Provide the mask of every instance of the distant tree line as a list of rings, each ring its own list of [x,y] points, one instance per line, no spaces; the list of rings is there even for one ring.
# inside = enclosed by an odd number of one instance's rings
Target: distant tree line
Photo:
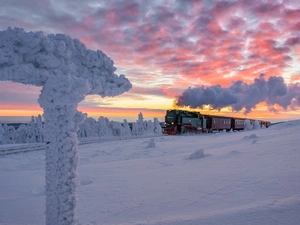
[[[154,135],[158,135],[162,134],[162,129],[157,117],[152,120],[144,120],[142,113],[139,113],[137,121],[129,124],[125,118],[123,122],[109,121],[109,119],[105,117],[100,116],[97,120],[93,118],[89,117],[79,126],[79,130],[77,133],[78,138],[84,138],[97,137],[101,138],[112,137],[128,137],[133,136]],[[40,115],[36,117],[32,116],[30,122],[26,124],[21,124],[17,129],[13,126],[9,125],[5,122],[3,124],[0,120],[0,144],[8,144],[31,143],[40,143],[44,142],[44,130],[43,119]]]

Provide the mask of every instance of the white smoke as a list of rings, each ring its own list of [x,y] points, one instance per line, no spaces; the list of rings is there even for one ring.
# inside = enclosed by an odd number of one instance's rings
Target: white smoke
[[[270,111],[275,111],[274,105],[278,105],[285,109],[289,107],[296,108],[300,106],[300,84],[291,84],[287,85],[282,77],[278,76],[272,76],[267,80],[265,79],[265,75],[261,74],[259,78],[254,79],[253,83],[249,84],[242,81],[233,82],[228,88],[224,88],[219,85],[216,85],[208,87],[200,86],[202,87],[190,88],[186,89],[178,98],[176,102],[177,106],[188,106],[192,108],[201,108],[205,105],[209,105],[215,109],[221,109],[225,107],[230,107],[234,111],[239,111],[245,108],[245,113],[251,112],[259,103],[264,102],[266,103]]]

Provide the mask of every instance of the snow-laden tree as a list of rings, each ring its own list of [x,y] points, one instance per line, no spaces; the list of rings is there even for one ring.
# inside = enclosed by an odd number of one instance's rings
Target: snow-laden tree
[[[32,115],[31,120],[27,125],[26,128],[27,128],[26,143],[36,143],[36,133],[35,124],[34,115],[33,117]]]
[[[261,126],[258,120],[255,120],[254,122],[253,129],[261,129]]]
[[[6,122],[5,121],[2,127],[3,131],[2,138],[2,144],[14,144],[15,142],[15,128],[12,126],[8,126]]]
[[[25,124],[21,124],[18,128],[15,133],[15,142],[18,143],[26,143],[27,139],[28,129],[27,130],[27,125]]]
[[[144,124],[143,129],[144,127],[144,134],[153,134],[154,130],[153,122],[150,120],[146,121],[145,119],[143,126]]]
[[[38,101],[44,112],[44,130],[46,146],[46,225],[75,224],[76,190],[78,180],[77,175],[78,153],[78,146],[77,133],[79,125],[85,120],[86,116],[77,110],[78,103],[84,99],[86,95],[96,94],[102,97],[119,95],[130,89],[132,85],[124,75],[119,76],[114,73],[116,69],[113,65],[113,61],[101,51],[94,51],[86,49],[85,45],[78,40],[72,39],[68,36],[63,34],[56,34],[44,35],[43,32],[26,32],[20,28],[10,28],[0,32],[0,80],[5,81],[10,81],[42,87]]]
[[[4,135],[3,137],[4,133],[4,130],[2,126],[2,122],[0,120],[0,144],[5,144],[3,143]]]
[[[38,117],[35,117],[36,124],[37,134],[37,142],[40,143],[44,142],[44,133],[43,120],[41,115],[38,115]]]
[[[246,119],[245,121],[244,119],[244,130],[252,130],[253,128],[251,123],[250,120]]]
[[[83,123],[79,125],[79,131],[77,132],[78,136],[79,137],[83,138],[88,137],[96,137],[98,136],[96,128],[96,124],[97,122],[94,118],[88,117]]]
[[[120,122],[115,121],[111,121],[112,133],[113,131],[113,136],[117,136],[121,137],[125,136],[125,129]]]
[[[26,125],[27,130],[26,137],[26,143],[39,143],[43,142],[43,130],[42,119],[40,115],[38,117],[34,117],[34,116],[31,117],[31,121]]]
[[[139,134],[138,124],[135,122],[134,123],[133,121],[132,126],[131,132],[132,136],[138,136]]]
[[[154,133],[156,134],[160,134],[161,136],[162,132],[162,128],[157,118],[154,118]]]
[[[110,126],[110,122],[108,118],[101,116],[98,119],[97,126],[97,130],[99,138],[100,137],[108,137],[113,135],[112,132],[112,130]]]
[[[131,134],[134,136],[148,135],[155,134],[161,135],[162,133],[162,129],[157,118],[154,118],[153,123],[151,120],[145,121],[144,121],[142,112],[141,114],[140,112],[138,115],[138,120],[132,124]]]
[[[124,128],[124,136],[131,136],[131,130],[129,125],[126,119],[124,119],[122,124]]]
[[[32,116],[31,121],[27,124],[21,124],[17,129],[15,132],[14,139],[16,143],[42,143],[44,140],[43,128],[42,117],[41,115],[37,115],[39,116],[37,117]]]
[[[138,115],[138,120],[136,121],[137,127],[137,135],[143,135],[144,133],[144,121],[143,114],[140,112]]]

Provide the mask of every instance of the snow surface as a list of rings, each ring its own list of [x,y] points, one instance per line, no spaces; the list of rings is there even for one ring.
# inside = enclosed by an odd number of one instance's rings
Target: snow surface
[[[239,225],[243,224],[268,225],[298,225],[300,220],[300,141],[299,136],[300,120],[275,125],[265,129],[238,132],[196,135],[152,137],[127,140],[118,140],[87,144],[79,146],[80,158],[79,171],[80,185],[78,189],[78,198],[77,216],[79,225],[111,224],[192,225]],[[0,225],[40,225],[45,223],[45,151],[32,151],[24,153],[0,156]],[[203,149],[205,157],[191,160],[186,159],[199,149]]]

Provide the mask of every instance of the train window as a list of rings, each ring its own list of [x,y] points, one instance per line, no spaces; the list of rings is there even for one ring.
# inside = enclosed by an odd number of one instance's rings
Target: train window
[[[213,119],[214,125],[215,123],[215,119]]]

